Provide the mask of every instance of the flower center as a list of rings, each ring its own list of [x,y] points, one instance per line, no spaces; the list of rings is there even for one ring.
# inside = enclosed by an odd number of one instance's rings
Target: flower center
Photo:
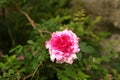
[[[70,37],[70,36],[63,34],[60,36],[54,36],[56,37],[52,38],[52,40],[51,44],[52,42],[52,47],[57,50],[64,52],[72,52],[70,51],[74,49],[70,47],[73,45],[72,40]]]

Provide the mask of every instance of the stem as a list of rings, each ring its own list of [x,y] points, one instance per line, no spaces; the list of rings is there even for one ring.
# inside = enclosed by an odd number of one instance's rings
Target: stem
[[[25,79],[22,80],[25,80],[29,78],[30,76],[31,78],[31,80],[32,80],[38,70],[38,68],[42,65],[42,61],[37,67],[33,73],[23,78]]]
[[[37,30],[40,34],[42,37],[43,33],[42,35],[43,32],[51,34],[51,32],[47,31],[43,31],[39,29],[38,30],[34,21],[27,13],[28,12],[26,12],[21,9],[20,8],[16,2],[15,1],[16,9],[25,16],[30,23],[33,28]]]
[[[10,28],[8,27],[7,26],[8,30],[8,33],[10,37],[12,45],[13,46],[15,46],[15,41],[12,33]]]

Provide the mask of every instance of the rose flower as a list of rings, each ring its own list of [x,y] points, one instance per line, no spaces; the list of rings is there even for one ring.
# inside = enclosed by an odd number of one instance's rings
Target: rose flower
[[[73,60],[77,59],[76,53],[80,51],[78,43],[78,39],[80,39],[70,30],[64,29],[66,30],[62,31],[53,32],[50,40],[48,41],[46,41],[46,48],[49,49],[50,58],[53,63],[56,59],[57,64],[58,63],[62,63],[65,62],[71,64],[73,63]]]

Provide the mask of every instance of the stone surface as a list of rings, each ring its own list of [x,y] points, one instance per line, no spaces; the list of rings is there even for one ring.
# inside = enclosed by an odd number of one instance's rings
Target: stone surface
[[[116,27],[120,29],[120,0],[80,0],[83,2],[84,6],[90,15],[91,14],[93,16],[102,16],[104,22],[109,23],[111,23]]]

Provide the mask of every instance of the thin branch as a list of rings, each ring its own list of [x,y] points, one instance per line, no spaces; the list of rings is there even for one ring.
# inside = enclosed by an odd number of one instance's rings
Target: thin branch
[[[16,2],[15,1],[16,9],[25,16],[30,23],[33,28],[36,29],[37,29],[37,30],[40,34],[42,37],[43,33],[42,35],[43,32],[46,33],[51,34],[51,32],[47,31],[43,31],[41,30],[36,28],[36,24],[35,23],[33,19],[32,21],[32,18],[26,13],[28,12],[26,12],[21,9],[20,8]]]
[[[31,77],[31,80],[32,80],[38,70],[38,68],[42,65],[42,61],[37,67],[33,73],[23,78],[23,80],[25,80]]]
[[[35,23],[27,13],[28,12],[26,12],[21,9],[20,8],[17,3],[15,3],[17,10],[25,16],[28,20],[32,26],[33,28],[37,28],[36,27]]]
[[[31,74],[27,76],[22,79],[25,80],[32,76],[34,74]]]
[[[37,67],[34,72],[31,79],[32,80],[38,70],[38,68],[42,65],[42,61]]]
[[[8,28],[8,32],[11,40],[12,46],[15,46],[15,40],[12,33],[11,29],[8,27],[6,28]]]

